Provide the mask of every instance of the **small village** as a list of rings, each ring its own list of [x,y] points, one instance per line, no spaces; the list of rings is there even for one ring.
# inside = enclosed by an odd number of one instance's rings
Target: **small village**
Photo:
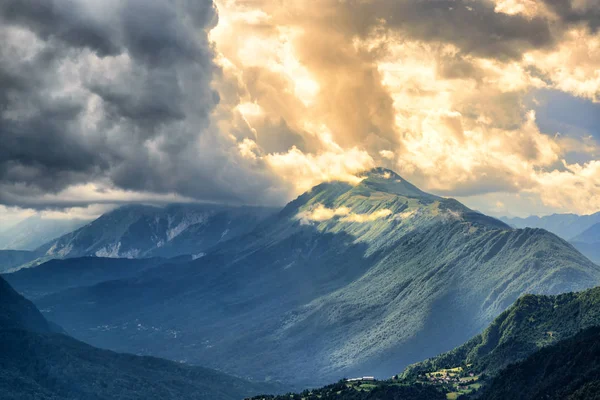
[[[367,381],[367,382],[371,381],[375,381],[375,378],[372,376],[365,376],[363,377],[362,377],[346,379],[347,382],[358,382]]]
[[[464,368],[460,367],[441,369],[433,372],[423,373],[417,377],[416,382],[425,385],[429,385],[439,387],[446,395],[448,400],[456,400],[462,395],[467,395],[477,391],[481,388],[483,376],[470,371],[472,365],[468,365]],[[366,376],[346,379],[344,380],[348,386],[360,391],[371,390],[381,384],[403,385],[406,384],[397,374],[389,381],[378,381],[372,376]]]
[[[447,395],[448,400],[456,400],[460,395],[473,393],[473,392],[478,390],[482,385],[480,381],[481,376],[460,367],[454,367],[456,368],[443,369],[433,372],[421,374],[418,378],[419,382],[437,385],[443,385],[450,391]],[[466,367],[469,368],[470,364]]]

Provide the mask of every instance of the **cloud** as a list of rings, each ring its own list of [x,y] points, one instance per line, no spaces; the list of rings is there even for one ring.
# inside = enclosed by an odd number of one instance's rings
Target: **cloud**
[[[597,0],[543,0],[543,3],[547,5],[560,19],[563,22],[567,24],[586,24],[589,29],[595,33],[600,25],[600,2]]]
[[[294,147],[286,153],[267,154],[265,161],[275,173],[285,177],[300,191],[305,191],[322,182],[338,180],[354,184],[359,183],[362,179],[358,174],[374,166],[374,161],[367,152],[355,148],[345,151],[338,149],[331,150],[316,154],[306,154]]]
[[[350,214],[350,209],[346,207],[342,207],[334,209],[328,208],[319,203],[316,207],[309,211],[304,211],[298,214],[296,218],[302,221],[302,223],[308,223],[312,221],[319,222],[326,221],[331,219],[337,216],[346,216]]]
[[[254,151],[263,160],[278,160],[267,165],[271,170],[301,191],[327,177],[315,165],[331,142],[346,154],[351,149],[362,152],[378,164],[393,168],[425,189],[452,196],[482,196],[488,193],[541,193],[540,178],[558,171],[573,175],[573,170],[565,170],[562,160],[584,142],[540,132],[533,109],[524,100],[533,90],[554,88],[579,96],[594,97],[597,63],[593,57],[596,38],[573,21],[560,18],[549,4],[524,0],[498,1],[398,1],[372,0],[357,2],[324,1],[318,10],[297,2],[286,3],[285,9],[276,3],[263,1],[222,3],[222,19],[228,22],[214,32],[217,48],[238,73],[242,96],[261,106],[261,118],[252,120]],[[259,138],[278,117],[296,134],[288,152],[267,150],[269,140],[259,143]],[[581,202],[573,203],[567,195],[561,208],[587,212]],[[298,94],[298,82],[313,82],[311,94]],[[251,10],[261,9],[261,18],[244,19]],[[557,207],[558,202],[544,198],[545,204]],[[568,50],[574,44],[582,48],[573,53]],[[307,139],[313,145],[298,150]],[[595,144],[587,142],[584,147],[593,150]],[[288,163],[294,168],[275,168]],[[304,173],[295,173],[299,164]]]
[[[216,14],[211,2],[200,2],[192,6],[182,2],[142,1],[103,2],[51,0],[4,1],[0,7],[2,47],[0,51],[0,106],[0,140],[3,144],[0,154],[0,183],[3,189],[0,201],[7,203],[15,196],[57,193],[71,186],[106,178],[122,189],[168,192],[183,189],[170,184],[182,181],[176,175],[164,180],[175,168],[160,158],[173,155],[185,159],[197,132],[208,127],[208,116],[218,102],[218,95],[211,87],[212,77],[216,70],[206,32],[216,21]]]
[[[598,18],[600,6],[596,0],[322,0],[316,8],[305,1],[229,0],[157,0],[5,0],[0,9],[0,204],[37,208],[52,208],[174,199],[236,203],[281,204],[322,181],[341,180],[356,184],[362,171],[380,164],[394,169],[424,189],[451,196],[485,196],[489,193],[503,193],[507,210],[517,194],[535,197],[546,208],[589,212],[600,206],[573,195],[582,185],[587,196],[599,197],[596,186],[583,185],[582,180],[593,179],[596,143],[586,124],[577,127],[578,136],[542,130],[530,94],[549,89],[597,102],[600,90]],[[551,185],[553,178],[564,185]]]
[[[0,204],[41,208],[58,206],[65,190],[72,191],[94,184],[117,191],[225,202],[246,203],[277,179],[247,165],[239,153],[236,141],[219,131],[216,118],[227,118],[233,110],[218,110],[221,102],[216,81],[221,73],[207,32],[217,24],[217,13],[212,1],[145,1],[137,0],[94,2],[86,0],[10,1],[0,4],[0,37],[3,43],[0,56]],[[281,202],[286,193],[275,192],[271,197],[262,197],[261,202]],[[99,201],[96,195],[86,201]],[[74,202],[65,200],[65,207]],[[109,195],[104,201],[112,201]]]
[[[382,218],[384,218],[392,214],[392,211],[388,209],[377,210],[371,213],[360,214],[351,212],[351,209],[347,207],[341,207],[333,209],[328,208],[321,204],[318,204],[310,210],[301,212],[295,217],[303,224],[309,224],[312,222],[321,222],[330,220],[337,217],[342,217],[338,219],[343,222],[358,223],[372,222]]]
[[[341,219],[342,221],[347,222],[358,222],[356,223],[372,222],[378,219],[387,217],[392,214],[392,211],[388,209],[381,209],[383,210],[378,210],[372,213],[366,214],[357,214],[353,213],[349,214]]]
[[[600,186],[600,161],[594,160],[584,164],[564,164],[564,170],[555,170],[549,173],[539,174],[534,177],[538,184],[530,190],[541,197],[542,202],[546,205],[560,209],[566,204],[570,204],[572,208],[583,211],[600,209],[600,196],[598,196],[598,189]]]
[[[393,160],[394,158],[394,154],[392,151],[386,150],[381,150],[379,153],[381,157],[385,158],[383,159]]]

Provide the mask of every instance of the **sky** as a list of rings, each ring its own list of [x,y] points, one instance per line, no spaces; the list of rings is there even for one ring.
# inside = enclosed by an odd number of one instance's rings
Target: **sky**
[[[322,181],[341,180],[356,184],[364,170],[377,166],[389,167],[425,191],[456,198],[475,209],[494,215],[540,215],[569,212],[587,214],[600,211],[600,0],[214,0],[5,0],[0,3],[0,220],[5,225],[34,214],[65,218],[93,217],[119,204],[199,201],[216,203],[282,205]]]

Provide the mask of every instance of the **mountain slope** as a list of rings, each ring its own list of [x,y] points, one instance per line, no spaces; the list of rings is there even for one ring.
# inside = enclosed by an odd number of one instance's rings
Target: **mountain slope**
[[[585,399],[600,398],[600,286],[583,292],[548,296],[524,295],[509,309],[503,313],[482,333],[452,351],[410,366],[400,375],[387,380],[379,381],[350,380],[318,389],[307,390],[301,394],[305,398],[328,398],[341,400],[367,396],[397,387],[405,388],[407,393],[414,393],[415,397],[426,399],[444,393],[453,398],[461,394],[469,398],[494,399]],[[282,396],[260,396],[254,399],[280,399]]]
[[[102,347],[160,356],[194,363],[209,360],[211,366],[243,376],[311,384],[329,382],[346,375],[367,375],[390,376],[403,366],[453,348],[481,331],[523,293],[554,294],[585,289],[600,283],[600,269],[563,240],[546,231],[537,229],[514,230],[497,220],[471,210],[456,201],[424,193],[391,171],[375,169],[368,173],[360,184],[353,186],[338,182],[321,184],[286,206],[279,214],[262,222],[254,231],[218,246],[198,260],[165,271],[159,268],[130,279],[103,283],[92,287],[69,290],[36,300],[49,316],[75,336]]]
[[[312,400],[342,400],[401,399],[426,400],[451,398],[493,400],[500,399],[520,399],[524,400],[547,399],[589,400],[600,398],[600,327],[595,326],[536,351],[524,360],[508,366],[492,377],[473,373],[471,368],[464,365],[449,369],[433,370],[429,373],[401,378],[395,377],[387,380],[355,379],[345,380],[317,389],[307,389],[296,395],[263,395],[254,397],[250,400],[285,400],[291,397]]]
[[[200,257],[203,252],[220,242],[228,240],[251,230],[262,220],[272,213],[272,209],[255,207],[232,207],[217,205],[191,205],[175,204],[163,208],[139,205],[125,206],[103,215],[94,221],[79,229],[63,236],[40,247],[37,251],[51,257],[60,258],[90,256],[107,257],[140,258],[153,256],[172,257],[184,254],[194,254]]]
[[[373,381],[369,380],[364,382],[356,381],[352,382],[342,381],[316,389],[307,389],[302,392],[297,394],[267,395],[262,395],[256,396],[247,400],[288,400],[291,398],[295,399],[316,400],[423,400],[444,400],[447,398],[444,392],[431,386],[419,385],[401,385],[388,381]]]
[[[579,251],[588,258],[592,261],[599,265],[600,265],[600,242],[591,244],[578,242],[572,242],[571,244]]]
[[[0,278],[0,329],[15,329],[46,333],[59,331],[60,330],[48,323],[42,315],[34,305],[34,304],[17,293],[4,279]]]
[[[3,399],[107,399],[154,399],[158,400],[209,399],[235,400],[267,390],[278,390],[273,386],[253,383],[212,370],[198,367],[192,367],[151,357],[141,357],[97,349],[63,335],[55,334],[44,334],[18,330],[0,330],[0,390]]]
[[[600,223],[598,223],[593,225],[572,239],[573,242],[577,242],[591,244],[596,244],[600,243]]]
[[[20,222],[6,230],[0,231],[0,250],[27,250],[31,251],[48,242],[74,230],[79,228],[89,221],[78,219],[49,219],[38,216],[32,216]]]
[[[568,241],[579,251],[585,256],[595,263],[600,264],[600,212],[590,215],[562,214],[558,214],[542,217],[533,216],[525,218],[511,218],[503,217],[501,220],[512,226],[519,228],[541,228],[549,231]]]
[[[600,328],[594,327],[580,333],[573,337],[541,350],[535,353],[526,360],[503,370],[493,381],[480,398],[484,400],[516,399],[531,400],[538,399],[559,400],[591,400],[600,398]]]
[[[575,237],[571,240],[572,244],[587,257],[595,263],[600,264],[600,223],[598,223],[593,225]]]
[[[3,273],[9,271],[14,268],[17,268],[22,265],[30,262],[38,258],[38,254],[34,252],[30,251],[16,250],[0,250],[0,273]]]
[[[4,280],[0,278],[0,363],[0,391],[2,399],[38,399],[42,400],[97,399],[209,399],[236,400],[268,390],[279,390],[277,386],[253,383],[205,368],[192,367],[150,357],[140,357],[97,349],[61,334],[51,327],[32,304],[14,291]]]
[[[496,318],[486,330],[458,348],[429,360],[411,366],[405,371],[404,376],[417,374],[423,371],[431,371],[463,365],[472,364],[472,369],[478,373],[484,372],[489,375],[493,375],[510,364],[521,360],[543,347],[573,336],[583,329],[600,325],[600,286],[583,292],[562,294],[557,296],[547,296],[527,295],[519,298],[515,304]]]
[[[8,281],[10,285],[24,295],[31,299],[72,288],[84,286],[90,286],[105,281],[121,279],[133,277],[148,269],[163,265],[167,268],[171,265],[177,263],[177,260],[167,260],[159,258],[143,259],[116,259],[97,257],[82,257],[84,258],[58,259],[52,260],[37,266],[23,269],[3,275],[4,279]]]

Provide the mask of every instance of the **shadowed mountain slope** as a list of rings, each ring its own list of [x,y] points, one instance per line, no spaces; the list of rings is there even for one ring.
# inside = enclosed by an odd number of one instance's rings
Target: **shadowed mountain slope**
[[[508,367],[501,372],[486,389],[480,399],[485,400],[516,399],[529,400],[541,399],[556,400],[589,400],[600,399],[600,327],[595,327],[584,331],[573,337],[541,350],[535,353],[526,360]]]
[[[35,267],[25,268],[3,276],[13,287],[28,298],[33,299],[52,293],[83,286],[90,286],[101,282],[134,277],[145,270],[162,265],[166,268],[183,260],[168,260],[160,258],[140,259],[120,259],[96,257],[83,257],[81,258],[59,259],[51,260]],[[181,258],[187,261],[192,257]]]
[[[266,391],[279,390],[278,386],[253,383],[205,368],[187,366],[151,357],[139,357],[95,348],[56,332],[31,303],[16,292],[0,277],[0,391],[2,399],[74,400],[79,399],[113,400],[126,399],[177,399],[238,400],[244,397]]]
[[[30,251],[14,250],[0,250],[0,273],[7,272],[20,266],[31,262],[37,258],[38,254],[34,252]]]
[[[4,279],[0,278],[0,329],[16,329],[47,333],[60,331],[48,323],[32,302],[26,299],[16,292]]]

